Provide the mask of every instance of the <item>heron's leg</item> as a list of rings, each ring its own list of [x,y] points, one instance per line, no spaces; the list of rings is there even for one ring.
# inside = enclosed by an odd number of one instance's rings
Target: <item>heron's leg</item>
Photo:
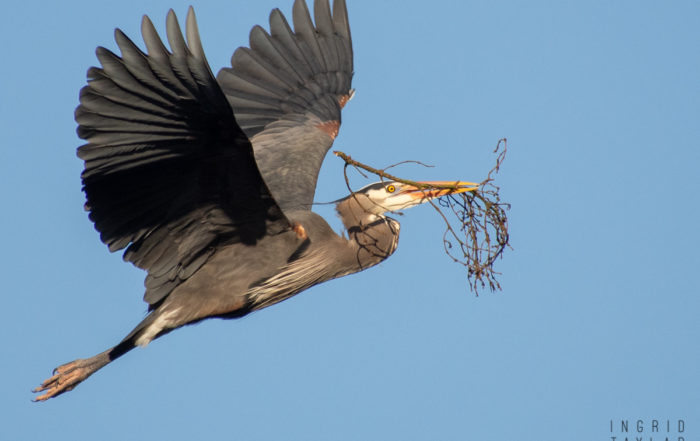
[[[136,341],[139,335],[159,316],[158,311],[153,311],[142,321],[117,345],[101,353],[89,358],[83,359],[78,359],[55,368],[51,377],[41,383],[41,385],[33,390],[34,393],[45,392],[37,397],[33,401],[44,401],[73,389],[91,375],[111,362],[128,352],[136,346]]]

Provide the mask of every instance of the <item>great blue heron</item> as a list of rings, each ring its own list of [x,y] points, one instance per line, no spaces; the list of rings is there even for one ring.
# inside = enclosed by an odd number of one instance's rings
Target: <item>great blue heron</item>
[[[171,51],[167,50],[147,16],[142,19],[142,32],[148,53],[143,52],[117,28],[115,35],[121,57],[100,46],[96,52],[102,68],[91,67],[75,113],[79,136],[88,142],[77,150],[85,165],[82,177],[90,218],[111,252],[126,248],[123,258],[148,272],[145,283],[149,314],[119,344],[95,356],[62,365],[33,392],[44,392],[35,399],[40,402],[73,389],[91,374],[137,346],[143,346],[176,328],[210,318],[237,318],[286,299],[314,285],[374,266],[393,253],[398,243],[399,223],[383,214],[417,205],[439,196],[475,190],[478,184],[451,181],[455,188],[428,191],[397,182],[381,182],[369,185],[337,202],[337,209],[348,238],[337,235],[323,218],[311,211],[319,168],[338,131],[342,108],[352,95],[353,53],[345,0],[335,0],[332,13],[327,0],[315,1],[313,23],[304,0],[296,0],[293,7],[294,32],[279,9],[270,13],[270,34],[257,25],[250,33],[250,48],[237,48],[232,58],[232,68],[223,68],[215,79],[205,58],[192,8],[187,12],[186,43],[172,9],[167,16],[167,35]]]

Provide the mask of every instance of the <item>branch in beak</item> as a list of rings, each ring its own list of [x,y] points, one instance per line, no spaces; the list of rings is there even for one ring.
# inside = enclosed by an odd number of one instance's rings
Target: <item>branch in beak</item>
[[[461,181],[418,181],[418,183],[422,185],[421,187],[411,186],[407,186],[406,192],[412,197],[416,199],[425,199],[427,200],[441,197],[446,195],[462,193],[470,191],[474,191],[479,188],[479,184],[471,182]]]

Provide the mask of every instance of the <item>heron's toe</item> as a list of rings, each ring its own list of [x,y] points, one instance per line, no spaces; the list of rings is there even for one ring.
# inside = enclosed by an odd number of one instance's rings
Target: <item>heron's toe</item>
[[[35,397],[33,401],[44,401],[60,394],[71,390],[90,375],[93,372],[82,363],[85,360],[77,360],[60,366],[53,370],[54,375],[42,382],[40,386],[32,390],[33,393],[46,392],[43,394]]]

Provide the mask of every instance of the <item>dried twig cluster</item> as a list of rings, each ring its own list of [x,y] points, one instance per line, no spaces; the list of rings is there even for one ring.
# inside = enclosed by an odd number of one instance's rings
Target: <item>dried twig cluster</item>
[[[498,172],[507,152],[507,142],[505,138],[499,140],[494,151],[497,155],[496,164],[489,172],[476,191],[448,195],[430,202],[445,222],[446,228],[443,237],[443,244],[447,255],[456,262],[467,267],[467,278],[470,288],[478,295],[478,290],[487,287],[493,291],[501,288],[496,276],[500,274],[493,269],[494,261],[501,256],[508,244],[509,238],[506,211],[510,209],[510,204],[502,202],[499,195],[500,188],[494,183],[495,176]],[[389,168],[377,169],[358,162],[342,152],[333,152],[345,161],[346,182],[348,182],[347,167],[352,166],[374,174],[383,179],[391,180],[426,189],[448,189],[456,187],[447,185],[443,186],[430,186],[414,181],[399,178],[385,172]]]

